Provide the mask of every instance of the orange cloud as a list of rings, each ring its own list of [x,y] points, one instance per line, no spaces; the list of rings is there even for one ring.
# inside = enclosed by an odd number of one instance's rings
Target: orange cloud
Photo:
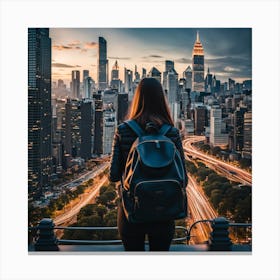
[[[99,45],[95,42],[87,42],[84,46],[85,49],[94,49]]]

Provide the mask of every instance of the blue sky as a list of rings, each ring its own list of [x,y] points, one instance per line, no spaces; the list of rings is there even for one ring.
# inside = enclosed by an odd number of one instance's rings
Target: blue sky
[[[72,70],[81,70],[88,69],[95,82],[96,80],[98,36],[104,37],[107,42],[107,54],[109,62],[109,78],[114,61],[117,60],[120,67],[120,78],[123,79],[124,66],[134,71],[135,64],[141,74],[142,66],[149,71],[153,66],[157,67],[160,71],[164,71],[164,60],[173,60],[175,63],[175,68],[181,78],[183,72],[191,63],[193,46],[196,38],[196,32],[199,31],[200,39],[204,49],[205,61],[205,74],[209,66],[211,73],[215,74],[222,82],[228,80],[229,76],[237,81],[242,81],[246,79],[251,79],[252,71],[252,30],[248,28],[133,28],[50,28],[50,35],[52,42],[52,64],[53,82],[60,78],[69,83]]]

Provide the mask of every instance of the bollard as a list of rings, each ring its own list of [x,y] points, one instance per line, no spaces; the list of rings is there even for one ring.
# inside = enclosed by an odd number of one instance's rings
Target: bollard
[[[54,233],[54,224],[52,220],[53,219],[45,218],[40,221],[40,222],[37,228],[38,228],[39,232],[39,237],[35,244],[35,251],[58,251],[59,249],[57,243],[57,239]]]
[[[231,251],[232,247],[232,243],[229,237],[229,231],[228,233],[229,224],[228,220],[223,217],[219,217],[214,219],[211,225],[212,227],[212,231],[210,235],[209,243],[209,247],[208,250],[211,251]]]

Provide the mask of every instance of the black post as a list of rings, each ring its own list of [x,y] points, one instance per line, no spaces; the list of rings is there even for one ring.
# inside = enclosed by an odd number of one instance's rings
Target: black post
[[[54,224],[52,220],[53,219],[45,218],[40,221],[40,222],[38,226],[39,233],[39,237],[35,244],[35,251],[58,251],[59,249],[57,243],[57,239],[54,233]]]
[[[222,217],[219,217],[214,219],[211,225],[212,227],[212,231],[210,235],[209,243],[209,247],[208,250],[211,251],[231,251],[232,247],[232,243],[229,237],[229,233],[228,230],[229,226],[229,222],[226,218]]]

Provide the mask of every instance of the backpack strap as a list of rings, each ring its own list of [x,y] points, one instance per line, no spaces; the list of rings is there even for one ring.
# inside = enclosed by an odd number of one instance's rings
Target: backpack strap
[[[126,123],[138,136],[139,137],[143,136],[144,134],[145,136],[145,132],[143,130],[135,120],[131,119],[131,120],[124,121],[124,123]]]
[[[170,130],[172,126],[168,124],[163,124],[160,129],[159,132],[160,135],[164,135]]]

